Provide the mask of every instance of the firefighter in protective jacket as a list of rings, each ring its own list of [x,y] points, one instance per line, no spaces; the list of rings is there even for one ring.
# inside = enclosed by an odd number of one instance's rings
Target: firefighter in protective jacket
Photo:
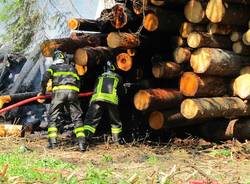
[[[106,71],[98,77],[95,86],[94,92],[90,101],[89,107],[87,111],[84,123],[84,133],[87,138],[94,134],[99,123],[101,119],[103,112],[108,112],[110,120],[111,126],[112,139],[114,143],[120,143],[120,135],[122,131],[122,123],[119,116],[118,104],[119,100],[119,96],[123,95],[124,91],[123,82],[121,76],[115,72],[115,67],[109,60],[107,63]]]
[[[49,144],[49,148],[55,148],[58,129],[57,131],[56,121],[59,115],[66,109],[70,113],[71,119],[74,124],[74,132],[78,140],[80,150],[83,150],[83,139],[84,135],[83,131],[82,112],[78,98],[79,88],[80,84],[80,80],[74,67],[70,65],[65,62],[65,56],[63,52],[58,50],[54,52],[52,65],[49,68],[44,75],[42,81],[42,90],[41,95],[45,94],[48,80],[51,79],[52,81],[52,98],[51,103],[48,114],[49,115],[48,138]]]

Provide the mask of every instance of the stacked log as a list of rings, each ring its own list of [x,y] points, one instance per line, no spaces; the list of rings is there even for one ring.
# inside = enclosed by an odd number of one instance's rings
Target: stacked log
[[[88,31],[88,33],[75,34],[69,38],[45,41],[41,46],[44,56],[50,56],[55,49],[60,49],[70,54],[74,54],[74,61],[81,74],[87,75],[91,72],[99,71],[99,66],[103,66],[107,60],[114,61],[125,81],[132,83],[133,88],[130,96],[126,96],[123,100],[132,104],[121,107],[125,109],[133,106],[135,110],[143,111],[151,129],[172,129],[178,127],[194,126],[198,129],[203,130],[198,124],[209,126],[208,131],[213,127],[210,122],[215,121],[218,125],[218,136],[214,134],[214,138],[222,137],[225,127],[231,127],[231,122],[226,118],[237,118],[237,122],[243,122],[247,124],[241,127],[249,127],[250,123],[246,120],[250,113],[249,103],[244,101],[250,98],[250,79],[248,69],[250,65],[250,2],[243,0],[148,0],[130,0],[123,4],[117,4],[110,9],[104,10],[99,18],[93,20],[78,18],[73,18],[68,21],[69,28],[80,31]],[[236,128],[236,133],[231,133],[223,137],[231,138],[235,135],[239,138],[250,137],[247,134],[248,128],[241,135],[242,128]],[[150,85],[137,85],[142,81],[151,81]],[[83,72],[81,67],[87,67],[88,71]],[[208,137],[205,131],[204,135]]]

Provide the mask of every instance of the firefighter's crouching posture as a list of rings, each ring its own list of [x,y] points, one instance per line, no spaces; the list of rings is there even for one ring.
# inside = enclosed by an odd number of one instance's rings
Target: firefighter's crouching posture
[[[103,112],[108,112],[110,118],[112,138],[114,143],[120,143],[120,135],[122,131],[122,124],[119,115],[118,104],[119,96],[124,94],[124,89],[122,79],[115,71],[115,67],[109,60],[107,63],[106,71],[98,77],[95,86],[94,92],[92,96],[88,110],[85,117],[84,126],[84,133],[86,138],[90,138],[91,135],[95,133],[97,127],[101,119]],[[87,145],[85,142],[85,149]]]
[[[52,65],[49,68],[44,75],[42,81],[42,90],[41,95],[45,94],[48,80],[51,79],[52,81],[52,98],[51,103],[48,114],[49,118],[48,134],[49,148],[54,148],[56,145],[57,132],[56,121],[60,113],[64,113],[64,109],[70,112],[71,119],[75,126],[74,132],[78,140],[79,145],[81,152],[83,149],[83,139],[84,135],[83,131],[82,112],[78,98],[80,80],[74,67],[66,63],[65,62],[65,57],[63,52],[58,50],[54,52]]]

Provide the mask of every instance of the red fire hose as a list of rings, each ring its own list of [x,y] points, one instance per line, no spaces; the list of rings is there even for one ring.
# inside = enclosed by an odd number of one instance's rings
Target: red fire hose
[[[37,96],[26,99],[11,105],[0,110],[0,114],[15,108],[26,104],[31,102],[36,101],[39,99],[46,99],[51,98],[51,95],[46,95],[42,96]],[[92,92],[87,92],[83,93],[79,93],[79,97],[87,97],[92,95]]]

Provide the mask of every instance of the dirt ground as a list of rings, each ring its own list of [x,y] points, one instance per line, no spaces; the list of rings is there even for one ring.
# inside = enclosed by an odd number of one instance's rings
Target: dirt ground
[[[38,134],[29,135],[24,138],[1,138],[0,143],[0,153],[6,153],[16,149],[23,145],[37,154],[38,158],[45,156],[54,157],[74,164],[81,168],[81,174],[85,172],[89,163],[101,169],[111,169],[111,179],[110,183],[117,183],[121,178],[132,183],[148,183],[152,184],[157,183],[168,183],[181,184],[188,183],[192,180],[203,180],[210,184],[213,181],[223,184],[250,184],[250,142],[241,143],[237,141],[230,141],[222,144],[218,144],[207,142],[201,139],[196,139],[191,137],[185,140],[177,139],[172,140],[168,143],[159,145],[148,141],[143,143],[135,142],[120,146],[117,146],[102,142],[91,146],[88,151],[82,153],[77,151],[77,147],[67,143],[68,137],[61,138],[61,146],[53,151],[46,148],[47,144],[46,135]],[[224,154],[225,151],[230,154]]]

